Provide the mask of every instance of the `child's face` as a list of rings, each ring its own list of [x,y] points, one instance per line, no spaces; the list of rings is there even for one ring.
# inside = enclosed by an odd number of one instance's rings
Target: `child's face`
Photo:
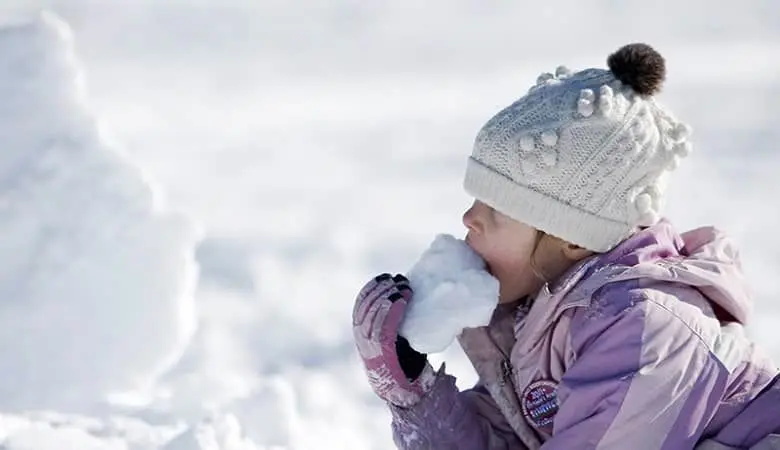
[[[499,301],[503,303],[512,302],[537,291],[544,283],[534,273],[530,265],[531,256],[534,252],[537,236],[537,230],[500,213],[489,206],[477,200],[463,215],[463,222],[468,230],[466,241],[487,263],[488,271],[500,282]]]

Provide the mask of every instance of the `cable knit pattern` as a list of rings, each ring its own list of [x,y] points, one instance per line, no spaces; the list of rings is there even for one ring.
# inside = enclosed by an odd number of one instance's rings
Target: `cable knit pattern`
[[[631,86],[625,85],[609,70],[593,68],[574,73],[560,66],[555,72],[542,74],[527,94],[499,112],[486,123],[478,133],[467,165],[464,186],[468,193],[515,219],[568,241],[598,252],[608,251],[638,228],[655,224],[662,213],[665,178],[690,151],[690,128],[677,120],[652,97],[637,94]]]

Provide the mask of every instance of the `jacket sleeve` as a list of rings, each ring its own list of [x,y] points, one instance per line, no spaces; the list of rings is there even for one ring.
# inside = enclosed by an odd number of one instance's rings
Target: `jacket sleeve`
[[[455,384],[455,378],[446,374],[442,367],[432,388],[420,402],[410,408],[401,408],[391,404],[393,439],[398,449],[405,450],[428,450],[445,449],[494,450],[525,449],[487,391],[478,384],[475,388],[459,392]]]
[[[680,302],[677,297],[660,291],[622,289],[593,301],[591,306],[575,313],[571,323],[571,339],[576,358],[562,378],[558,389],[559,409],[555,417],[552,437],[541,448],[545,450],[582,449],[615,450],[619,449],[650,450],[694,448],[712,417],[727,383],[729,359],[734,360],[737,346],[720,335],[718,322],[703,316],[695,307]]]

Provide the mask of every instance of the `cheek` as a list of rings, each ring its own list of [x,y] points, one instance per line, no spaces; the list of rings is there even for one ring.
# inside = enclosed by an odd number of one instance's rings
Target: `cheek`
[[[493,226],[480,233],[468,233],[465,240],[486,262],[490,271],[501,281],[506,281],[513,276],[520,276],[529,269],[530,254],[533,249],[535,234],[534,230],[514,229],[508,226]]]
[[[526,265],[525,248],[508,245],[507,240],[495,239],[484,239],[480,244],[478,251],[490,268],[496,275],[507,273],[516,273]]]
[[[493,250],[489,256],[489,263],[491,267],[496,273],[498,275],[509,275],[522,273],[528,266],[528,260],[523,254],[516,252],[512,252],[510,248],[503,247],[493,249]]]
[[[524,273],[530,271],[530,257],[535,242],[533,233],[524,233],[515,231],[504,233],[498,233],[485,242],[484,257],[496,275],[500,275],[504,278],[511,277],[517,277],[522,278]]]
[[[531,267],[530,260],[527,249],[522,248],[518,249],[513,249],[506,247],[494,248],[492,253],[489,256],[489,265],[491,274],[499,281],[499,301],[503,303],[514,301],[532,293],[537,283],[537,279]]]

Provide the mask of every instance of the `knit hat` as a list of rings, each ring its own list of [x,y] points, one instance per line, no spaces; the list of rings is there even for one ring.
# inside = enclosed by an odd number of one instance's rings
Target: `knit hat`
[[[527,94],[496,114],[479,130],[466,170],[464,186],[469,194],[508,216],[559,238],[597,252],[610,250],[640,227],[650,226],[658,222],[663,203],[665,178],[690,151],[690,128],[677,120],[657,102],[653,95],[659,91],[666,74],[665,61],[653,48],[644,44],[629,44],[607,57],[608,69],[590,68],[574,73],[562,65],[553,73],[543,73]]]

